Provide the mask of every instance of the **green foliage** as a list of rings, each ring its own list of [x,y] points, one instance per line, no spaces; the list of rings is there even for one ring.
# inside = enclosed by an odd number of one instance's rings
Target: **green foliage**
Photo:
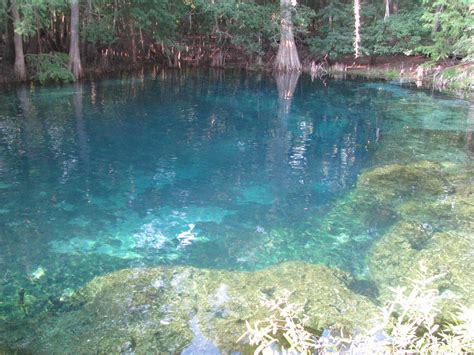
[[[177,31],[179,19],[183,16],[186,8],[183,2],[168,0],[134,0],[122,7],[121,16],[129,21],[137,28],[144,29],[151,34],[154,39],[158,41],[169,40],[173,38],[177,35]]]
[[[463,94],[460,92],[464,91],[468,92],[474,90],[474,64],[465,64],[463,63],[458,65],[447,68],[441,71],[434,74],[432,79],[434,86],[440,89],[444,89],[453,90],[458,93]],[[468,58],[470,57],[466,57],[465,60]]]
[[[367,54],[384,55],[391,55],[400,54],[411,55],[417,53],[417,49],[421,44],[424,38],[428,37],[429,33],[423,26],[420,26],[420,19],[422,15],[422,9],[418,8],[410,11],[404,10],[385,19],[383,18],[377,19],[371,24],[365,27],[362,34],[363,42],[363,46]]]
[[[419,23],[422,15],[422,9],[418,7],[400,10],[399,12],[384,19],[379,8],[369,3],[362,6],[362,14],[364,18],[362,29],[362,53],[366,55],[389,55],[402,54],[409,55],[417,53],[417,49],[430,33]],[[320,31],[316,36],[306,39],[306,43],[313,53],[323,54],[327,53],[332,57],[339,57],[353,53],[354,22],[353,22],[352,5],[334,1],[319,12],[320,19],[328,23],[321,27]]]
[[[17,7],[19,11],[21,20],[17,25],[16,32],[25,37],[33,35],[38,31],[50,25],[49,10],[53,9],[57,12],[65,11],[67,4],[65,1],[57,0],[17,0]]]
[[[348,15],[350,18],[350,12],[353,5],[348,5],[338,0],[334,0],[329,2],[324,8],[320,9],[318,13],[318,17],[325,23],[326,23],[331,31],[334,27],[340,27],[341,25],[345,25],[353,21],[348,21]]]
[[[240,2],[233,0],[223,0],[212,2],[204,0],[197,0],[193,3],[192,12],[193,23],[192,28],[193,33],[205,34],[210,33],[215,37],[217,46],[224,47],[230,44],[239,46],[248,54],[257,54],[261,55],[273,44],[277,43],[279,30],[278,23],[276,19],[276,13],[278,13],[278,6],[272,5],[263,6],[257,4],[252,1]]]
[[[140,58],[150,55],[165,55],[178,47],[185,48],[196,46],[196,37],[200,36],[200,43],[213,51],[216,47],[221,50],[234,46],[250,57],[261,56],[276,49],[279,40],[281,10],[279,1],[243,0],[96,0],[81,2],[81,42],[85,42],[88,58],[108,47],[125,58],[130,56],[132,40]],[[361,11],[362,35],[361,50],[363,55],[385,56],[402,54],[407,55],[423,53],[435,60],[456,56],[468,61],[474,61],[474,3],[470,0],[402,0],[392,1],[391,16],[385,17],[384,1],[368,0],[362,3]],[[319,55],[329,54],[333,58],[353,54],[354,26],[353,1],[345,0],[300,0],[297,7],[291,7],[296,45],[307,46],[312,53]],[[70,20],[70,2],[62,0],[16,0],[20,18],[16,31],[22,35],[29,51],[66,51],[68,46],[68,24]],[[6,21],[0,21],[0,35],[7,33]],[[7,14],[8,0],[0,0],[0,8]],[[163,53],[158,49],[163,44]]]
[[[394,80],[398,78],[399,77],[399,73],[397,71],[393,70],[387,70],[385,74],[385,78],[389,80]]]
[[[184,15],[187,9],[185,3],[181,1],[176,2],[169,0],[118,0],[113,7],[109,0],[102,0],[94,2],[94,8],[92,12],[92,20],[85,25],[83,29],[83,34],[86,40],[99,46],[109,46],[119,41],[130,37],[132,28],[136,31],[141,30],[148,36],[155,40],[160,42],[173,40],[178,34],[179,21]]]
[[[353,52],[353,47],[352,32],[349,28],[345,27],[335,31],[323,32],[320,36],[310,37],[305,40],[305,42],[310,48],[311,52],[319,54],[328,54],[332,57],[335,58],[350,54]]]
[[[425,54],[435,60],[445,59],[451,56],[461,57],[468,61],[474,61],[474,3],[469,0],[422,0],[424,1],[399,2],[399,10],[385,19],[383,3],[370,1],[362,5],[362,52],[366,55],[394,55],[398,54],[411,55],[419,53]],[[307,38],[305,42],[313,53],[322,54],[329,53],[333,58],[351,54],[353,50],[352,46],[354,26],[351,2],[334,0],[318,10],[318,18],[321,24],[315,36]]]
[[[31,54],[27,55],[27,61],[34,70],[35,74],[33,78],[41,83],[49,81],[66,82],[74,82],[74,76],[68,67],[68,55],[64,53],[57,53],[42,54]]]
[[[466,24],[466,28],[462,32],[461,36],[455,45],[455,53],[464,57],[464,61],[469,62],[474,62],[474,2],[470,6],[469,11],[466,16],[468,19]]]
[[[247,321],[247,330],[238,341],[246,340],[250,345],[256,346],[255,354],[260,354],[273,344],[279,343],[285,354],[288,343],[290,352],[297,352],[302,354],[323,353],[339,353],[340,348],[349,349],[349,353],[372,354],[405,354],[409,353],[418,354],[434,354],[438,353],[451,354],[471,353],[474,349],[474,309],[462,305],[458,306],[458,311],[447,324],[439,322],[441,314],[438,305],[440,298],[438,289],[433,286],[433,282],[445,275],[439,275],[432,277],[422,274],[418,280],[412,280],[411,288],[402,287],[392,288],[392,298],[384,304],[374,327],[360,331],[354,337],[346,337],[342,335],[334,335],[330,332],[322,338],[308,332],[305,326],[310,318],[304,314],[304,304],[290,303],[289,298],[292,293],[287,292],[273,300],[269,300],[262,296],[261,301],[262,305],[276,312],[263,320],[257,321],[253,326]]]
[[[311,52],[322,55],[327,53],[334,58],[340,57],[349,54],[353,53],[353,36],[354,28],[352,10],[352,5],[343,3],[336,0],[329,3],[326,7],[322,8],[318,14],[318,18],[325,23],[320,29],[316,36],[309,37],[304,41],[309,47]]]
[[[276,45],[278,39],[279,29],[277,21],[271,19],[277,11],[276,7],[272,6],[262,6],[251,3],[242,3],[237,5],[235,13],[231,20],[228,24],[228,28],[231,35],[231,44],[242,46],[248,54],[256,54],[263,55],[268,46]]]
[[[451,56],[457,56],[472,60],[474,59],[474,5],[471,0],[423,0],[424,12],[422,17],[425,27],[431,31],[431,36],[430,43],[420,47],[421,51],[435,60],[445,59]]]
[[[192,24],[189,29],[195,34],[210,34],[215,38],[217,46],[224,47],[231,45],[239,46],[249,55],[261,55],[278,45],[280,25],[280,6],[278,2],[262,5],[253,1],[221,0],[217,1],[201,0],[194,0],[191,7]],[[311,20],[315,15],[315,11],[305,6],[298,6],[292,10],[292,18],[295,36],[306,35]]]
[[[313,20],[316,19],[317,14],[314,10],[306,6],[301,5],[293,8],[292,20],[294,28],[293,29],[295,36],[308,35],[308,29]]]
[[[83,28],[83,38],[87,41],[95,44],[101,46],[109,46],[116,42],[117,38],[116,34],[113,30],[112,25],[112,17],[104,15],[88,24]]]
[[[309,317],[304,314],[304,304],[290,303],[289,300],[291,293],[286,289],[282,295],[274,299],[269,299],[262,295],[260,299],[262,305],[277,313],[261,321],[257,321],[253,328],[247,320],[246,325],[247,330],[238,341],[239,342],[247,338],[250,345],[257,346],[254,354],[259,354],[272,345],[279,342],[276,336],[280,335],[288,346],[283,346],[283,353],[297,353],[303,355],[309,355],[313,353],[312,350],[316,348],[315,339],[314,335],[307,331],[305,327]]]

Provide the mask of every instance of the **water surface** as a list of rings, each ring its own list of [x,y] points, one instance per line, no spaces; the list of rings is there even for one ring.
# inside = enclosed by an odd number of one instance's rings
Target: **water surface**
[[[164,71],[158,74],[59,86],[34,86],[3,90],[0,97],[0,296],[0,321],[18,313],[18,290],[25,289],[29,295],[52,300],[82,285],[97,275],[127,267],[158,265],[180,265],[237,270],[254,270],[289,260],[299,260],[339,267],[362,278],[366,272],[365,257],[368,249],[390,225],[378,222],[375,215],[372,223],[358,224],[328,212],[354,189],[359,174],[367,169],[393,163],[404,164],[420,160],[456,162],[462,166],[468,164],[472,156],[473,108],[465,101],[382,83],[346,81],[321,82],[302,75],[295,89],[278,85],[275,77],[235,72],[189,71]],[[328,219],[339,226],[327,229]]]

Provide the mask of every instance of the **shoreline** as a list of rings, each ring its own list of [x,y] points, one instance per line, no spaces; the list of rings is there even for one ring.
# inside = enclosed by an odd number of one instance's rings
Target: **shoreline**
[[[415,71],[407,72],[390,69],[368,68],[350,68],[341,70],[338,66],[330,68],[329,73],[335,76],[339,75],[376,80],[397,81],[402,85],[408,85],[419,89],[432,90],[442,93],[448,94],[467,99],[474,100],[474,64],[460,64],[443,68],[425,69],[421,75]],[[467,70],[460,70],[458,69],[466,66]]]
[[[394,56],[388,58],[400,61],[391,67],[386,64],[370,65],[363,62],[369,58],[361,58],[361,64],[347,64],[347,59],[328,66],[312,65],[305,65],[301,72],[320,79],[328,78],[338,80],[355,79],[378,80],[390,82],[398,81],[400,85],[425,90],[430,90],[469,100],[474,100],[474,63],[463,63],[451,65],[439,65],[428,67],[425,60],[404,69],[404,62]],[[173,70],[191,69],[244,70],[251,72],[262,72],[269,73],[273,71],[270,65],[255,66],[238,63],[229,64],[224,67],[214,67],[206,65],[190,65],[184,62],[182,66],[176,67],[161,66],[157,63],[149,62],[122,64],[107,68],[85,67],[83,81],[87,81],[108,78],[113,78],[125,73],[131,73],[143,70],[155,70],[160,71],[164,69]],[[0,73],[0,87],[4,88],[24,84],[33,84],[48,85],[56,82],[50,81],[42,84],[32,78],[22,82],[17,80],[12,75],[5,75],[5,66]]]

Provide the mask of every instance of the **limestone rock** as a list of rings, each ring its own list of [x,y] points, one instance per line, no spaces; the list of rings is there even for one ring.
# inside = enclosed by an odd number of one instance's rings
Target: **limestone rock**
[[[262,293],[271,298],[286,289],[293,291],[290,302],[305,302],[305,313],[310,316],[309,328],[319,331],[330,326],[354,329],[367,325],[376,310],[375,306],[366,298],[353,292],[346,286],[350,281],[350,276],[338,270],[302,262],[289,262],[255,272],[238,272],[191,268],[187,267],[127,269],[95,278],[75,295],[75,307],[70,311],[36,320],[35,333],[24,335],[22,339],[25,349],[37,353],[141,353],[180,352],[190,344],[196,336],[203,337],[223,351],[244,350],[244,345],[235,342],[245,332],[245,321],[253,322],[269,315],[268,310],[259,303],[259,297]],[[34,321],[30,326],[35,327]]]

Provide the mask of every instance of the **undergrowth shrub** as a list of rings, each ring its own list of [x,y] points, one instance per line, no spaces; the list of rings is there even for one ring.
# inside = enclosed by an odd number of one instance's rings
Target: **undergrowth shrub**
[[[419,48],[422,52],[430,57],[433,61],[445,59],[453,56],[463,58],[467,62],[474,60],[474,39],[474,3],[469,0],[422,0],[425,10],[422,17],[423,24],[431,31],[431,39],[427,44]]]
[[[33,78],[41,83],[49,81],[66,82],[74,82],[74,76],[69,68],[68,63],[69,59],[67,53],[54,52],[49,53],[33,54],[27,54],[27,61],[34,71],[34,75]]]

